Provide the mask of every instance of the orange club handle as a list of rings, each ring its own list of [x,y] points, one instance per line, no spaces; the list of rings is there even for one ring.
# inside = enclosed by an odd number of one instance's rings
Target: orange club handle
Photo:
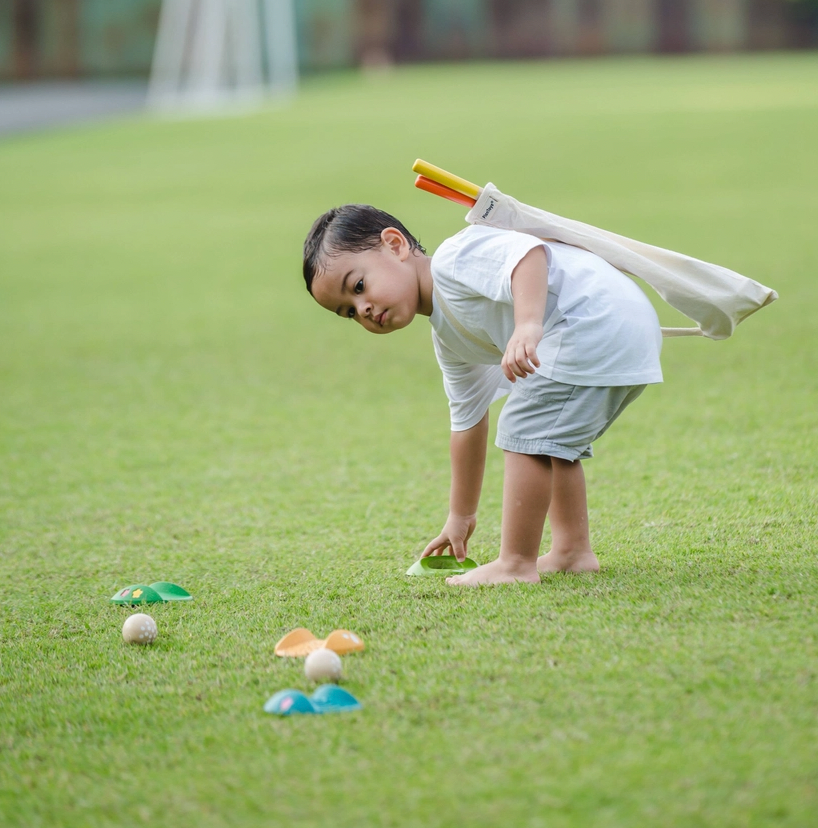
[[[449,187],[432,180],[422,175],[418,175],[415,182],[415,187],[435,195],[437,195],[453,202],[470,208],[475,205],[476,199],[455,190]]]

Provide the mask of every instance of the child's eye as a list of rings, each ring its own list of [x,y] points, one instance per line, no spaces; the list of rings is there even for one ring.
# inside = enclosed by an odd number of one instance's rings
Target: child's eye
[[[355,314],[355,309],[354,307],[350,307],[347,312],[347,318],[351,319],[354,318]]]
[[[364,283],[363,285],[363,280],[359,280],[354,287],[354,292],[355,294],[359,294],[363,291]]]

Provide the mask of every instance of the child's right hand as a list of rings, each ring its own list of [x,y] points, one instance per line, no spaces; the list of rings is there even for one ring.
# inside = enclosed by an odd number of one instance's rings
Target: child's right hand
[[[463,561],[467,556],[467,544],[476,526],[476,515],[461,516],[450,513],[442,531],[433,541],[428,544],[421,557],[444,554],[449,548],[458,561]]]

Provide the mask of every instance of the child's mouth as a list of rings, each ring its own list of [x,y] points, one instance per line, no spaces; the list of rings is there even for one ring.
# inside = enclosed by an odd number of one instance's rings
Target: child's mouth
[[[383,326],[387,311],[384,311],[378,316],[376,321],[377,321],[380,326]]]

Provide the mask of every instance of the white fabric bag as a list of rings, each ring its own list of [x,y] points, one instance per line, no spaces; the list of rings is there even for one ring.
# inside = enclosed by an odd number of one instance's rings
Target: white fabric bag
[[[634,240],[526,205],[502,193],[489,183],[483,189],[475,205],[466,216],[467,222],[523,232],[545,240],[565,243],[594,253],[624,273],[640,278],[652,286],[666,302],[697,323],[699,328],[662,328],[664,336],[702,335],[712,339],[724,339],[730,336],[738,323],[759,309],[779,298],[775,291],[726,268]]]

